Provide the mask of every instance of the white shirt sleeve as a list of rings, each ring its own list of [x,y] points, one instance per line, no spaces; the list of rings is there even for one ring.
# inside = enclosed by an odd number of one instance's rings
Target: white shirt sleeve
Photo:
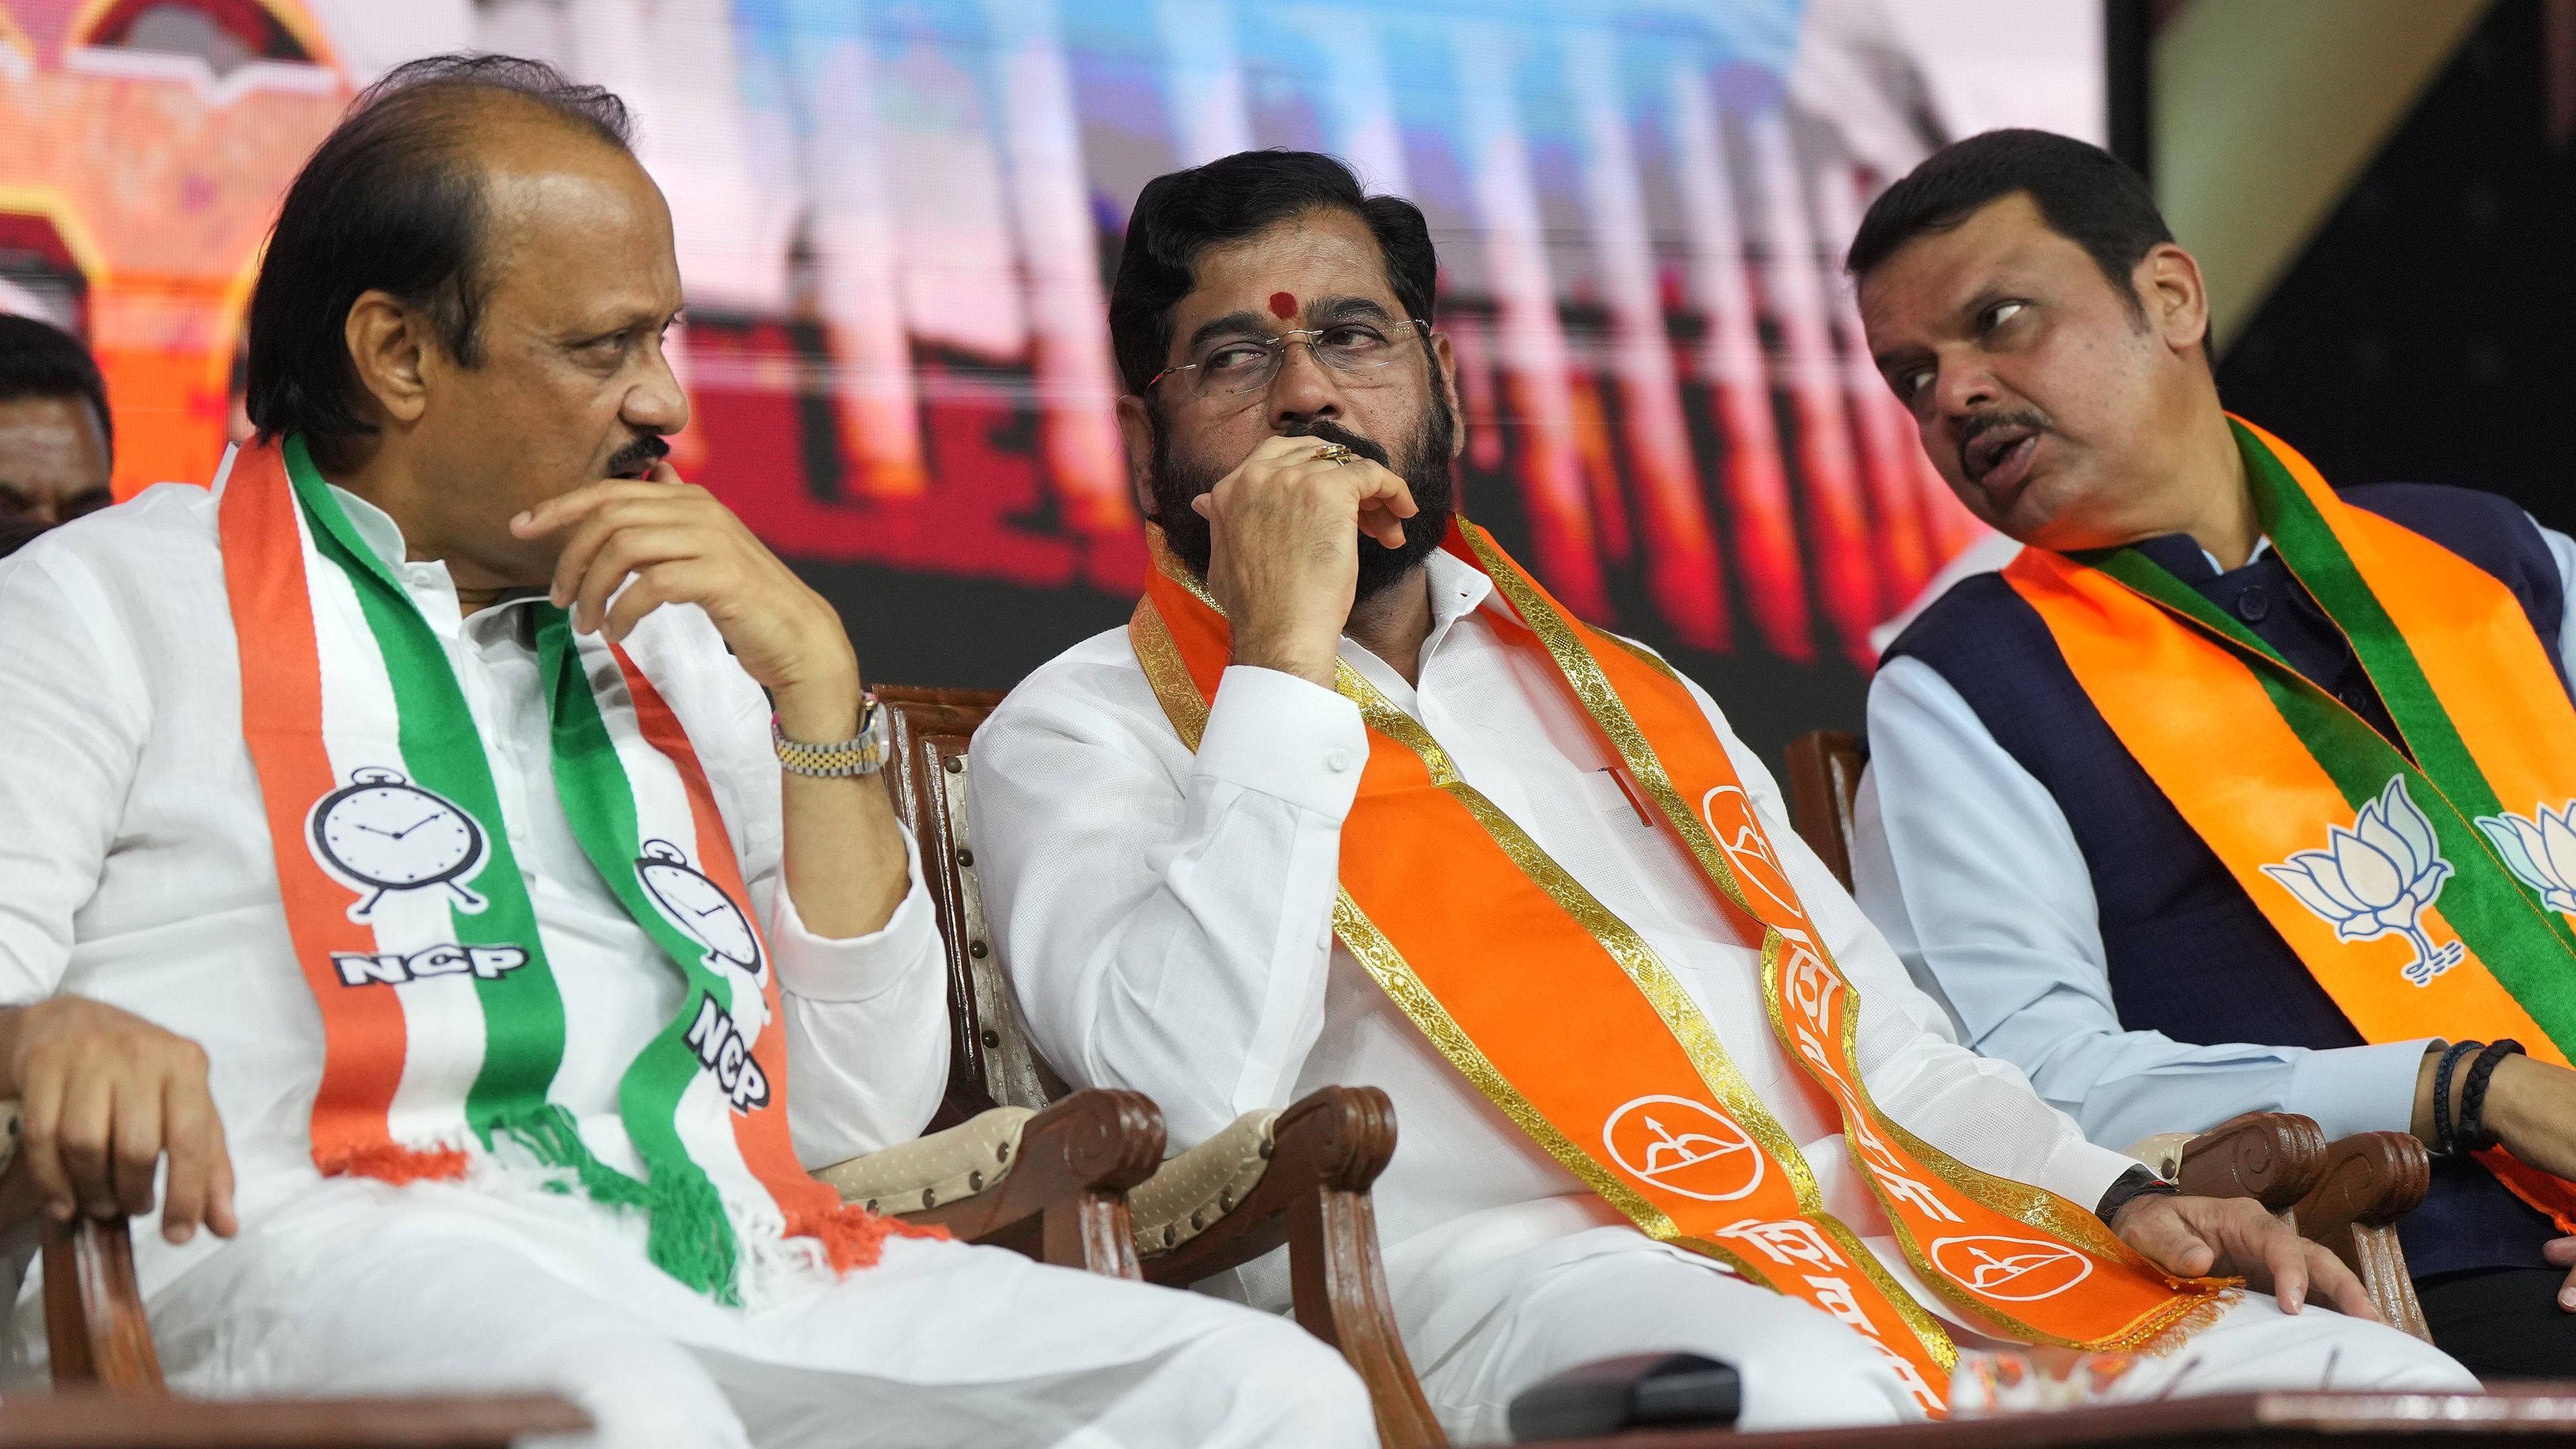
[[[1036,1042],[1052,1064],[1074,1082],[1142,1090],[1162,1106],[1176,1151],[1208,1138],[1245,1111],[1284,1105],[1322,1029],[1342,823],[1353,802],[1369,746],[1356,707],[1333,692],[1279,671],[1237,666],[1224,672],[1195,756],[1174,736],[1141,671],[1061,662],[1026,683],[975,736],[970,808],[988,916]],[[1069,683],[1082,668],[1087,690]]]
[[[1898,1124],[1977,1170],[2046,1188],[2089,1210],[2133,1161],[2089,1142],[2077,1123],[2039,1097],[2016,1064],[1979,1055],[1962,1045],[1938,1002],[1915,985],[1886,939],[1789,823],[1778,787],[1760,759],[1735,736],[1712,700],[1693,682],[1692,693],[1718,732],[1815,927],[1862,1003],[1857,1039],[1859,1069],[1873,1099]]]
[[[0,942],[0,1006],[25,1006],[54,995],[62,982],[74,946],[76,917],[98,886],[149,729],[151,707],[132,653],[119,633],[122,620],[104,592],[75,560],[53,568],[54,553],[40,539],[0,565],[0,728]]]
[[[2571,680],[2576,680],[2576,541],[2566,534],[2540,526],[2535,519],[2534,524],[2553,557],[2562,578],[2562,612],[2557,643],[2562,661]]]
[[[772,749],[768,700],[729,652],[714,625],[695,606],[667,606],[646,617],[627,643],[657,676],[673,681],[672,700],[718,790],[780,985],[787,1060],[790,1135],[802,1163],[813,1169],[916,1138],[934,1114],[945,1090],[950,1048],[945,956],[916,843],[905,833],[908,891],[886,924],[873,933],[845,939],[824,938],[807,929],[785,886],[781,768]]]
[[[2123,1146],[2159,1132],[2201,1130],[2242,1112],[2271,1109],[2309,1115],[2331,1138],[2362,1131],[2407,1129],[2423,1041],[2320,1050],[2250,1044],[2191,1045],[2156,1032],[2123,1030],[2114,1003],[2089,869],[2069,823],[2052,795],[1999,745],[1951,683],[1919,659],[1897,658],[1878,671],[1867,702],[1871,759],[1856,802],[1853,871],[1860,906],[1883,928],[1917,982],[1944,1000],[1966,1041],[1980,1052],[2019,1064],[2047,1100],[2073,1116],[2096,1142]]]
[[[935,923],[917,848],[906,831],[909,890],[885,926],[867,935],[840,940],[816,936],[804,925],[782,880],[768,887],[773,900],[767,937],[781,988],[791,1076],[788,1120],[801,1162],[812,1169],[912,1139],[928,1124],[943,1095],[949,1062],[950,1036],[944,950]]]

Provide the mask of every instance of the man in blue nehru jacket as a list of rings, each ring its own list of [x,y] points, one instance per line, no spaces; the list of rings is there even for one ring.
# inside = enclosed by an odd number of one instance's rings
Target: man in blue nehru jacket
[[[1897,638],[1872,687],[1853,867],[1859,900],[1980,1052],[2010,1060],[2105,1146],[2269,1109],[2313,1116],[2328,1134],[2411,1129],[2436,1155],[2433,1188],[2400,1233],[2436,1343],[2483,1376],[2565,1376],[2576,1360],[2576,1072],[2576,707],[2569,698],[2567,592],[2576,545],[2489,494],[2416,484],[2334,490],[2289,445],[2222,411],[2207,349],[2207,301],[2197,263],[2174,242],[2141,178],[2093,146],[2041,132],[2003,130],[1947,146],[1883,195],[1866,216],[1848,257],[1876,366],[1914,416],[1928,454],[1971,512],[2027,546],[2008,568],[1962,581]]]

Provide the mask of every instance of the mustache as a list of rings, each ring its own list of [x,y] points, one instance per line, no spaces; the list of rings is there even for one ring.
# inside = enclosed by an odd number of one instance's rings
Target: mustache
[[[667,440],[657,435],[645,434],[632,438],[612,455],[605,469],[607,477],[641,476],[669,455],[671,447]]]
[[[1393,470],[1392,454],[1380,443],[1342,427],[1328,419],[1315,419],[1293,423],[1283,430],[1283,436],[1309,436],[1346,447],[1382,467]]]
[[[1973,446],[1980,437],[1999,428],[2012,427],[2025,427],[2037,432],[2052,432],[2054,427],[2047,416],[2033,408],[2007,411],[1999,410],[1977,413],[1958,426],[1957,443],[1963,453]]]

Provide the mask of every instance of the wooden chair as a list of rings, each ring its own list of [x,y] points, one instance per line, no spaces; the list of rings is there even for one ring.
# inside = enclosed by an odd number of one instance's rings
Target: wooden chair
[[[1102,1206],[1079,1256],[1046,1258],[1179,1288],[1289,1246],[1294,1312],[1301,1325],[1340,1350],[1370,1388],[1382,1442],[1393,1449],[1446,1443],[1401,1347],[1381,1260],[1369,1188],[1393,1155],[1396,1134],[1392,1107],[1384,1093],[1372,1087],[1329,1087],[1281,1110],[1247,1114],[1216,1137],[1141,1175],[1122,1204]],[[954,1037],[950,1085],[941,1120],[986,1121],[1002,1114],[1052,1111],[1074,1097],[1026,1036],[986,925],[966,811],[970,737],[1002,697],[999,692],[880,687],[876,693],[892,710],[896,759],[886,772],[899,810],[921,849],[948,955]],[[1109,1227],[1124,1212],[1123,1233]]]
[[[2429,1343],[2429,1333],[2396,1235],[2395,1222],[2421,1202],[2430,1182],[2429,1154],[2411,1133],[2369,1132],[2328,1143],[2312,1120],[2291,1114],[2252,1113],[2200,1133],[2159,1134],[2124,1150],[2197,1195],[2254,1197],[2274,1212],[2288,1211],[2302,1235],[2325,1246],[2356,1273],[2386,1321]],[[1787,749],[1789,810],[1793,827],[1850,889],[1854,802],[1867,757],[1864,741],[1848,732],[1814,731],[1792,739]]]

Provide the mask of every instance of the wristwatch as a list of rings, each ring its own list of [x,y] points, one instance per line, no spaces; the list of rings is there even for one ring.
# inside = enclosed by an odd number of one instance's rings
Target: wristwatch
[[[2096,1214],[2107,1226],[2112,1225],[2122,1209],[2139,1196],[2179,1195],[2181,1190],[2178,1186],[2157,1176],[2153,1170],[2141,1164],[2130,1167],[2108,1188],[2096,1208]]]
[[[873,692],[864,692],[859,731],[852,739],[832,744],[812,744],[787,739],[775,713],[772,719],[773,746],[781,767],[789,773],[815,778],[845,778],[871,775],[881,771],[889,752],[889,731],[882,706]]]

